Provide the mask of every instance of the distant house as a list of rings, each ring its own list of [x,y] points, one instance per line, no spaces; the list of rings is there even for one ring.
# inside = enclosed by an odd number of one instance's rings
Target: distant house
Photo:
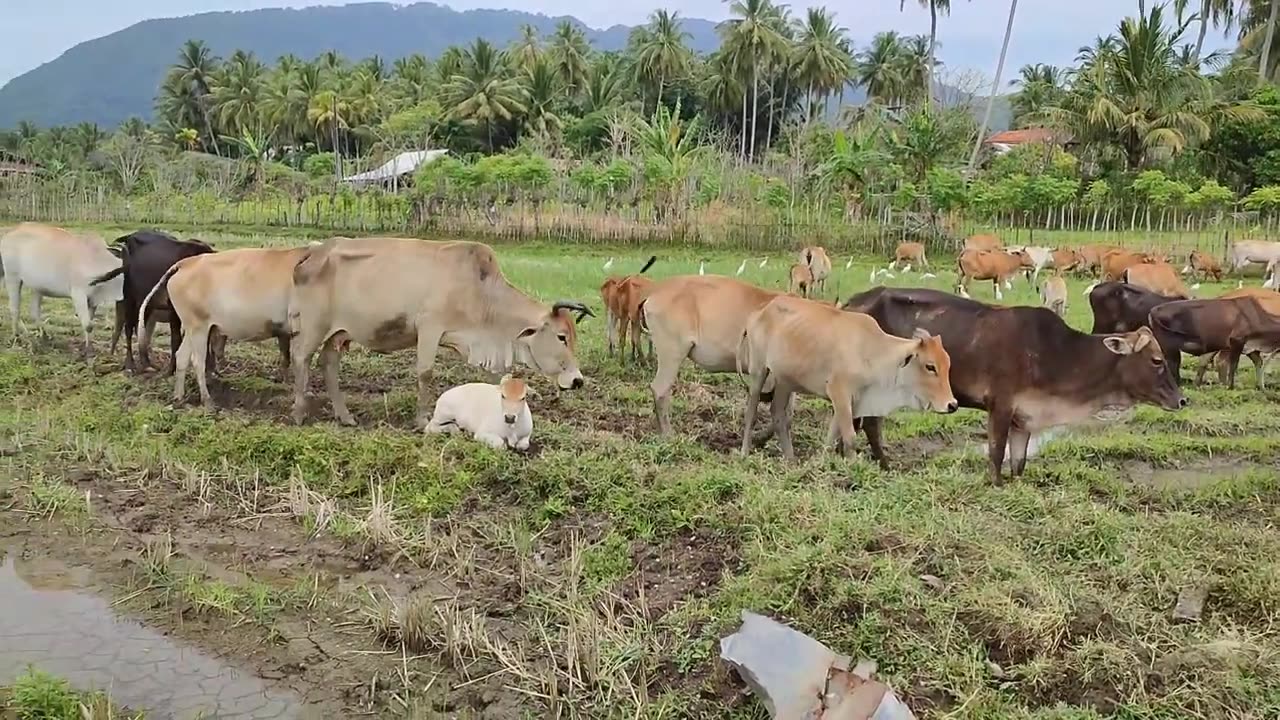
[[[399,179],[412,174],[421,166],[432,162],[448,153],[445,149],[402,152],[376,169],[342,178],[344,182],[354,184],[395,184]]]
[[[984,143],[995,155],[1003,154],[1017,147],[1029,144],[1054,144],[1064,148],[1069,148],[1075,144],[1069,135],[1047,128],[1038,127],[1015,130],[1009,130],[996,133],[987,138]]]
[[[40,166],[26,162],[4,151],[0,151],[0,177],[12,177],[38,174],[43,170]]]

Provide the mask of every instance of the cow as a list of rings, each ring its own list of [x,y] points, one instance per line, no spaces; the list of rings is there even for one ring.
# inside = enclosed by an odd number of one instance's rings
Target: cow
[[[575,356],[577,340],[574,312],[578,321],[595,314],[580,302],[559,301],[547,307],[511,285],[500,270],[495,252],[488,245],[472,242],[432,242],[413,239],[375,237],[332,239],[308,253],[292,271],[293,291],[288,308],[295,389],[292,419],[300,424],[305,418],[308,368],[311,357],[319,350],[328,394],[337,420],[343,425],[355,425],[338,384],[339,355],[354,341],[378,353],[417,347],[418,425],[425,428],[431,405],[428,385],[440,346],[457,349],[469,363],[499,374],[519,362],[555,379],[561,390],[581,388],[585,382]]]
[[[1088,274],[1097,274],[1101,272],[1103,258],[1109,253],[1122,250],[1114,246],[1093,244],[1080,247],[1076,252],[1079,259],[1077,268]]]
[[[1038,276],[1043,268],[1050,266],[1054,251],[1050,248],[1038,246],[1023,246],[1019,247],[1008,248],[1008,252],[1022,251],[1032,260],[1032,267],[1023,269],[1028,282],[1034,283],[1038,281]]]
[[[1078,269],[1083,261],[1079,252],[1073,249],[1066,248],[1052,250],[1049,266],[1054,268],[1060,273],[1066,273]]]
[[[1101,260],[1101,278],[1102,282],[1113,281],[1121,281],[1125,270],[1134,265],[1153,262],[1152,258],[1146,253],[1120,249],[1115,249],[1106,253]]]
[[[281,376],[286,377],[291,358],[288,322],[292,271],[319,243],[296,248],[245,248],[193,255],[179,260],[167,269],[143,301],[139,313],[142,318],[150,316],[152,303],[159,301],[159,293],[165,293],[184,330],[174,361],[174,404],[183,402],[187,368],[193,368],[203,406],[211,410],[215,407],[207,386],[207,363],[211,341],[258,341],[275,338],[281,355]],[[150,340],[148,328],[144,327],[139,347],[149,347]]]
[[[1246,343],[1242,353],[1250,358],[1255,367],[1258,389],[1265,389],[1265,371],[1267,363],[1280,351],[1280,344],[1270,343],[1264,341],[1252,340]],[[1274,316],[1280,317],[1280,292],[1256,288],[1244,288],[1229,292],[1221,296],[1222,300],[1243,297],[1253,297],[1258,301],[1264,311]],[[1209,359],[1216,366],[1221,384],[1226,384],[1229,368],[1229,353],[1220,351],[1213,354],[1212,358],[1202,357],[1196,374],[1196,384],[1200,385],[1210,365]]]
[[[533,424],[527,401],[528,385],[522,380],[506,374],[497,384],[483,383],[470,383],[453,387],[441,394],[426,428],[426,433],[470,432],[476,440],[496,449],[510,448],[523,451],[529,448]]]
[[[1254,296],[1240,296],[1230,298],[1172,301],[1154,307],[1149,314],[1149,325],[1168,357],[1170,370],[1176,380],[1180,367],[1180,353],[1184,352],[1195,355],[1206,355],[1221,351],[1226,352],[1227,386],[1233,389],[1240,356],[1250,347],[1257,349],[1273,347],[1280,343],[1280,315],[1274,315]]]
[[[929,269],[929,265],[926,256],[924,243],[916,242],[903,242],[898,245],[895,251],[893,260],[889,267],[896,271],[901,263],[904,272],[910,271],[913,266]]]
[[[1252,263],[1260,263],[1270,265],[1280,259],[1280,242],[1276,242],[1252,240],[1240,240],[1232,244],[1230,256],[1231,265],[1230,271],[1238,273]]]
[[[737,355],[748,317],[781,293],[776,290],[763,289],[730,277],[689,275],[675,277],[657,282],[641,305],[641,318],[653,341],[657,362],[656,374],[650,386],[654,397],[654,410],[659,432],[665,436],[671,433],[671,394],[682,364],[687,357],[706,371],[717,373],[738,372]]]
[[[1150,330],[1143,328],[1124,334],[1092,335],[1074,330],[1047,308],[994,306],[929,289],[895,289],[877,287],[850,298],[842,308],[871,315],[885,332],[905,338],[922,328],[940,337],[951,359],[950,384],[960,406],[988,411],[987,437],[991,481],[1000,483],[1007,446],[1012,476],[1023,474],[1031,435],[1050,428],[1112,418],[1138,403],[1150,403],[1171,411],[1187,405]],[[873,446],[879,443],[880,420],[867,418],[862,426]]]
[[[1061,276],[1056,275],[1048,277],[1041,287],[1041,296],[1042,304],[1060,317],[1065,316],[1067,301],[1067,289],[1065,281]]]
[[[957,285],[959,294],[963,297],[970,297],[967,290],[970,280],[991,280],[993,284],[995,300],[1003,300],[1001,284],[1011,288],[1010,280],[1020,269],[1033,267],[1033,262],[1028,254],[1020,250],[1011,252],[978,250],[964,250],[957,259],[958,274]]]
[[[978,250],[995,251],[1002,250],[1003,246],[1001,240],[996,235],[988,234],[978,234],[966,238],[964,245],[963,250]]]
[[[1192,296],[1173,266],[1166,263],[1142,263],[1126,268],[1121,275],[1121,281],[1137,287],[1149,290],[1170,299],[1188,299]]]
[[[825,291],[825,281],[831,273],[832,263],[824,247],[820,246],[810,246],[803,249],[800,254],[800,262],[804,264],[809,271],[812,278],[809,289],[811,293],[815,287],[819,293]]]
[[[1221,265],[1215,257],[1199,250],[1192,250],[1189,255],[1187,264],[1182,271],[1182,274],[1189,274],[1193,280],[1200,276],[1206,280],[1211,278],[1215,281],[1221,281],[1223,272]]]
[[[753,443],[752,429],[765,382],[772,377],[774,384],[771,406],[772,424],[786,460],[795,459],[790,427],[793,395],[797,393],[829,398],[833,406],[828,441],[847,455],[852,453],[855,417],[882,417],[903,406],[951,414],[959,408],[948,381],[950,360],[940,340],[921,330],[910,341],[885,334],[870,317],[821,303],[783,296],[776,298],[748,318],[738,357],[747,370],[749,387],[743,426],[742,454],[749,454]]]
[[[788,293],[805,298],[809,297],[815,282],[811,271],[808,266],[802,263],[794,263],[789,270],[789,278]]]
[[[1171,301],[1171,299],[1146,289],[1121,282],[1106,282],[1095,285],[1088,294],[1094,320],[1091,333],[1097,335],[1130,332],[1148,325],[1150,311],[1157,306]]]
[[[116,239],[116,244],[121,250],[122,265],[92,280],[91,285],[97,285],[123,274],[123,301],[117,306],[120,310],[116,330],[112,338],[113,354],[122,330],[126,341],[125,369],[132,371],[136,366],[132,343],[138,330],[141,302],[173,263],[186,257],[215,252],[210,246],[197,240],[183,241],[160,231],[143,229]],[[162,320],[169,324],[171,357],[169,372],[173,373],[176,366],[176,356],[181,338],[181,322],[170,306],[166,295],[163,291],[157,294],[148,317],[143,318],[147,329],[143,336],[149,339],[153,333],[156,322]],[[142,369],[151,368],[150,348],[149,344],[138,346]],[[215,344],[215,355],[220,350]]]
[[[637,274],[620,277],[608,277],[600,289],[601,297],[606,313],[609,353],[613,354],[619,345],[621,354],[625,360],[627,333],[631,333],[633,357],[638,361],[640,330],[637,315],[639,303],[653,282],[643,275],[656,261],[656,256],[651,256]]]
[[[117,303],[123,299],[123,278],[115,277],[96,285],[92,280],[119,267],[122,261],[99,237],[74,234],[62,228],[28,222],[19,225],[0,237],[0,274],[4,279],[7,290],[14,337],[23,331],[20,314],[21,293],[25,286],[33,292],[30,308],[31,319],[38,332],[43,333],[41,306],[43,297],[70,298],[81,327],[84,353],[86,360],[92,357],[93,352],[90,340],[90,329],[98,307],[105,303]]]

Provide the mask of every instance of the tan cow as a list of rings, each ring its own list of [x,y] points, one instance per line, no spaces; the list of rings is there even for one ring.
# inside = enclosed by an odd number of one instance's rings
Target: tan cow
[[[964,250],[985,250],[989,251],[1002,250],[1003,246],[1001,241],[996,235],[988,234],[978,234],[967,238],[964,245]]]
[[[1049,265],[1060,273],[1065,273],[1070,272],[1079,268],[1083,262],[1080,252],[1069,248],[1060,248],[1052,251]]]
[[[1249,240],[1241,240],[1233,243],[1231,250],[1231,271],[1237,273],[1252,263],[1273,264],[1280,259],[1280,242]]]
[[[736,372],[739,344],[749,316],[782,293],[776,290],[763,289],[730,277],[689,275],[670,278],[656,283],[641,306],[641,317],[654,345],[657,362],[656,373],[651,385],[659,431],[663,434],[671,434],[671,394],[682,364],[687,357],[706,371],[717,373]]]
[[[1153,262],[1153,258],[1146,253],[1120,249],[1108,251],[1101,259],[1102,281],[1121,281],[1126,269],[1134,265]]]
[[[1183,274],[1189,274],[1193,280],[1200,276],[1207,280],[1211,277],[1214,281],[1221,281],[1223,273],[1221,265],[1216,257],[1198,250],[1192,250],[1188,258],[1188,262],[1182,271]]]
[[[1124,270],[1121,276],[1122,281],[1172,299],[1191,299],[1191,294],[1173,266],[1166,263],[1141,263],[1129,267]]]
[[[561,389],[581,388],[585,381],[575,358],[576,332],[573,315],[594,315],[584,304],[560,301],[548,307],[512,286],[501,272],[494,251],[487,245],[471,242],[435,242],[397,238],[332,239],[310,253],[292,272],[294,289],[289,312],[295,391],[293,417],[297,423],[305,419],[309,362],[315,352],[320,349],[327,391],[337,419],[343,424],[355,424],[337,382],[340,354],[354,341],[378,353],[417,347],[418,426],[426,426],[431,405],[428,386],[439,347],[450,347],[460,352],[467,361],[497,375],[519,362],[555,379]]]
[[[1041,290],[1042,304],[1061,317],[1065,316],[1067,304],[1067,287],[1065,281],[1059,273],[1047,278],[1042,285]]]
[[[785,296],[774,299],[748,319],[738,355],[749,376],[742,445],[743,454],[749,454],[753,442],[752,427],[766,380],[774,380],[771,416],[785,459],[794,460],[791,432],[792,399],[796,393],[828,398],[834,406],[829,428],[829,442],[847,455],[852,454],[855,418],[881,416],[905,407],[952,413],[959,407],[949,384],[950,358],[939,339],[922,330],[910,341],[885,334],[872,317],[825,304]]]
[[[186,257],[170,267],[143,301],[139,317],[146,317],[146,309],[158,292],[166,289],[170,304],[182,322],[183,337],[175,358],[174,403],[182,403],[187,368],[193,366],[203,406],[212,409],[213,403],[208,389],[206,360],[210,342],[277,340],[282,357],[281,378],[286,377],[290,360],[288,319],[293,270],[319,243],[305,247],[282,249],[245,248]],[[144,328],[143,346],[151,341]]]
[[[789,270],[789,280],[788,293],[806,298],[810,295],[815,281],[812,273],[808,267],[801,263],[794,263]]]
[[[614,354],[616,348],[621,346],[621,355],[625,361],[626,341],[629,330],[632,340],[633,358],[638,360],[641,329],[638,322],[638,307],[653,282],[642,275],[656,262],[656,256],[651,256],[639,272],[633,275],[607,278],[600,288],[601,297],[606,313],[609,353]]]
[[[30,307],[32,324],[42,333],[41,301],[45,297],[70,298],[82,331],[83,347],[86,358],[91,357],[90,328],[98,307],[106,303],[115,303],[123,300],[123,277],[118,275],[97,285],[92,284],[93,280],[120,267],[121,259],[110,251],[101,238],[74,234],[64,229],[38,223],[22,223],[0,237],[0,273],[6,284],[14,338],[23,330],[20,313],[21,294],[24,287],[33,292]]]
[[[803,249],[800,254],[800,260],[808,269],[812,278],[809,289],[811,293],[816,288],[818,292],[825,292],[825,281],[830,275],[832,268],[832,263],[824,247],[820,246],[810,246]]]
[[[1258,389],[1265,389],[1265,373],[1267,364],[1280,352],[1280,343],[1254,340],[1246,342],[1242,355],[1247,355],[1255,366]],[[1280,318],[1280,292],[1263,288],[1241,288],[1224,294],[1220,298],[1227,299],[1245,297],[1255,298],[1263,311]],[[1196,384],[1201,385],[1211,360],[1216,367],[1221,384],[1228,383],[1229,363],[1229,352],[1218,352],[1208,356],[1201,356],[1196,378]]]
[[[957,258],[958,276],[958,292],[962,297],[970,298],[967,290],[970,280],[992,280],[996,301],[1003,300],[1001,284],[1011,288],[1011,278],[1024,268],[1034,268],[1034,261],[1024,251],[1006,252],[999,250],[992,251],[980,250],[966,250]]]
[[[1080,247],[1076,252],[1079,258],[1077,268],[1087,274],[1094,274],[1101,272],[1103,259],[1108,253],[1121,250],[1121,248],[1107,245],[1092,244]]]
[[[909,272],[912,266],[929,268],[924,243],[914,242],[903,242],[898,245],[895,251],[893,262],[889,266],[896,271],[901,263],[904,272]]]

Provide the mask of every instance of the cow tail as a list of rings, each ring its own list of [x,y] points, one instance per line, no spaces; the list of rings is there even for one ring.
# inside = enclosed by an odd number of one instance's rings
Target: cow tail
[[[120,275],[124,273],[124,266],[122,265],[102,275],[96,277],[89,282],[90,286],[94,286],[100,284]]]
[[[156,284],[146,296],[141,305],[138,317],[144,320],[147,316],[147,310],[152,299],[156,292],[161,288],[167,286],[167,282],[171,277],[181,266],[184,262],[180,260],[165,271],[165,272]]]
[[[744,364],[749,368],[749,347],[747,330],[744,329],[735,352],[735,369],[739,379],[744,385],[748,384],[744,378]]]

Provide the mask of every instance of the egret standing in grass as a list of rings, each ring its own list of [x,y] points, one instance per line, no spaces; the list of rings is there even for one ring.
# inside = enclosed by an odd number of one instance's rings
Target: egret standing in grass
[[[603,271],[608,272],[612,267],[614,262],[614,258],[610,257],[603,266]]]
[[[740,277],[744,272],[746,268],[747,261],[745,258],[741,263],[735,274]]]
[[[758,266],[761,269],[765,268],[768,260],[768,259],[767,255],[766,257],[762,259]]]
[[[700,262],[699,270],[699,274],[700,276],[705,275],[705,261],[701,261],[703,262]]]

